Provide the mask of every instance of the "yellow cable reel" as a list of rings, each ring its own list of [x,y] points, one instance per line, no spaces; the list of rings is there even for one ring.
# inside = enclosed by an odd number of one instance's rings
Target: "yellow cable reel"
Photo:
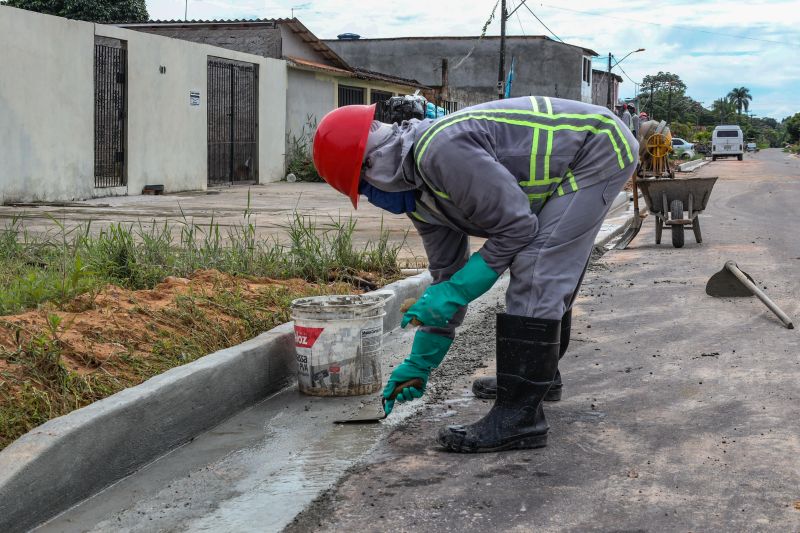
[[[652,157],[657,159],[665,157],[671,150],[671,134],[654,133],[647,138],[646,145],[647,153]]]

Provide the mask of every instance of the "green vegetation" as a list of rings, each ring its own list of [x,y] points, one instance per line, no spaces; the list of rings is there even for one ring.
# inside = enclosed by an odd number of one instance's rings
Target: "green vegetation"
[[[287,173],[293,173],[299,181],[318,182],[323,181],[317,172],[313,163],[312,154],[313,138],[317,128],[317,123],[316,118],[312,115],[306,116],[306,122],[297,135],[291,132],[287,133],[287,146],[286,163]]]
[[[687,87],[677,74],[669,72],[659,72],[658,74],[645,76],[639,97],[640,111],[645,111],[652,119],[669,121],[673,135],[697,143],[706,143],[710,142],[710,133],[717,124],[736,124],[741,125],[746,142],[754,142],[763,147],[782,147],[791,140],[786,119],[781,122],[771,118],[755,117],[747,113],[753,98],[747,87],[734,88],[726,95],[715,100],[708,109],[702,103],[686,95]]]
[[[101,23],[120,22],[146,22],[149,18],[146,6],[145,0],[12,0],[8,0],[0,3],[9,6],[67,18]]]
[[[14,331],[15,345],[12,349],[0,348],[0,363],[6,363],[8,370],[0,365],[0,450],[28,431],[45,422],[144,381],[171,368],[191,362],[210,353],[238,344],[289,320],[289,304],[294,298],[342,291],[341,286],[308,286],[301,289],[286,287],[267,288],[254,295],[247,295],[235,286],[221,280],[212,290],[202,294],[189,293],[176,298],[173,306],[155,310],[140,308],[127,314],[139,315],[139,321],[145,323],[151,342],[137,348],[131,339],[119,338],[120,351],[112,357],[101,359],[88,352],[76,353],[62,338],[70,327],[55,313],[48,314],[44,331],[30,329],[16,323],[6,322],[2,326]]]
[[[399,276],[397,257],[402,243],[390,243],[388,231],[382,231],[379,240],[357,248],[352,241],[356,223],[353,219],[334,219],[320,223],[296,213],[286,224],[287,242],[259,238],[248,208],[241,224],[226,231],[216,222],[201,226],[185,220],[179,224],[117,224],[93,233],[89,224],[69,229],[53,218],[53,233],[35,236],[25,230],[22,218],[13,219],[0,232],[0,316],[0,386],[0,449],[36,426],[202,356],[242,342],[289,320],[290,302],[297,297],[370,289]],[[157,287],[154,291],[142,293],[132,291]],[[27,310],[33,310],[22,316],[7,316]]]
[[[749,109],[749,102],[752,101],[752,96],[750,93],[748,88],[745,87],[733,88],[728,94],[727,98],[730,103],[734,105],[740,117],[743,108],[746,113]]]
[[[62,304],[81,294],[96,291],[110,283],[132,290],[151,288],[168,276],[184,277],[198,270],[212,269],[234,275],[265,277],[276,279],[301,278],[311,282],[348,281],[361,272],[370,272],[385,280],[399,274],[397,258],[402,243],[390,243],[388,231],[382,231],[378,240],[358,249],[352,244],[356,221],[351,218],[330,220],[322,223],[296,213],[287,223],[288,243],[281,243],[273,238],[260,239],[248,208],[241,224],[225,231],[215,221],[204,227],[185,220],[177,228],[168,224],[116,224],[92,234],[89,224],[69,229],[53,218],[56,238],[33,236],[26,231],[18,217],[0,231],[0,315],[15,313],[48,302]]]

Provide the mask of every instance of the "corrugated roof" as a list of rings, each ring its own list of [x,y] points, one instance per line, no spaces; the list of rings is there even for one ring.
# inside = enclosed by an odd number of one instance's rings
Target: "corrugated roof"
[[[119,26],[131,28],[140,27],[159,27],[168,26],[175,27],[208,26],[242,27],[255,26],[267,26],[276,28],[280,25],[284,25],[291,29],[296,35],[324,58],[330,61],[339,68],[350,69],[349,65],[325,43],[317,37],[296,18],[277,18],[275,19],[245,19],[205,20],[151,20],[147,22],[119,24]]]
[[[596,73],[603,76],[607,76],[608,72],[606,70],[598,69],[592,69],[592,74]],[[616,79],[620,84],[624,81],[622,77],[612,72],[611,74],[614,79]]]
[[[423,89],[429,89],[429,87],[423,85],[417,81],[363,69],[342,69],[325,64],[312,61],[305,59],[292,56],[286,56],[286,60],[291,64],[298,66],[320,71],[329,72],[359,79],[373,80],[382,81],[399,85]]]

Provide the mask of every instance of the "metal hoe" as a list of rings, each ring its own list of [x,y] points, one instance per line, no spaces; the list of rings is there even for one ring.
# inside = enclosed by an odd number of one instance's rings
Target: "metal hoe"
[[[706,293],[715,297],[747,297],[755,295],[785,324],[788,329],[794,329],[794,326],[789,316],[785,313],[763,292],[755,285],[751,277],[746,273],[739,269],[738,265],[733,261],[728,260],[725,264],[722,270],[713,275],[709,280],[706,286]]]

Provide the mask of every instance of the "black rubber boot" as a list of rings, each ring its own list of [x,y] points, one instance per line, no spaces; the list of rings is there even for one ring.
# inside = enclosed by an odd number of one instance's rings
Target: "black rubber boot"
[[[472,389],[475,396],[482,399],[495,399],[497,391],[497,378],[494,376],[479,377],[473,382]],[[572,310],[570,309],[563,315],[561,323],[560,343],[559,360],[563,357],[569,345],[571,330],[571,322]],[[544,397],[544,401],[559,401],[562,397],[562,391],[563,385],[560,372],[557,370],[553,385]]]
[[[475,424],[450,426],[441,429],[438,436],[438,443],[450,451],[471,453],[542,447],[546,445],[548,427],[542,407],[542,400],[552,385],[557,369],[560,340],[560,321],[533,318],[504,314],[497,314],[497,398],[490,412]]]

